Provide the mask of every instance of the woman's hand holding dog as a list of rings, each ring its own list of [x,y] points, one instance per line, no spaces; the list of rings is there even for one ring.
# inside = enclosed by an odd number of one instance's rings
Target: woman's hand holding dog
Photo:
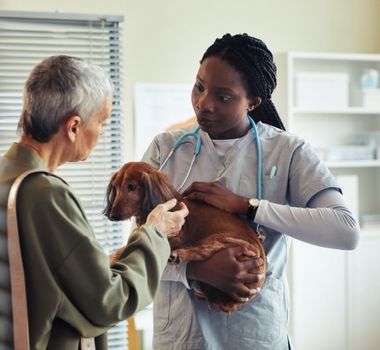
[[[207,260],[201,261],[193,261],[188,264],[187,269],[187,275],[188,279],[200,280],[213,286],[224,292],[237,302],[244,303],[261,290],[258,288],[254,288],[254,285],[265,277],[257,272],[264,263],[263,259],[257,257],[251,252],[241,247],[232,247],[230,248],[222,249]]]
[[[155,207],[147,217],[146,223],[154,225],[159,231],[167,235],[172,235],[178,233],[185,221],[185,217],[188,215],[189,211],[184,203],[179,203],[180,209],[173,212],[169,211],[174,208],[177,203],[177,199],[172,199]]]
[[[199,200],[204,202],[215,207],[228,212],[236,214],[246,214],[248,206],[248,199],[242,197],[237,195],[231,191],[225,186],[221,183],[217,181],[213,182],[195,182],[186,189],[183,194],[186,199],[195,200]]]
[[[181,228],[185,221],[185,217],[188,215],[189,211],[184,203],[179,203],[180,209],[176,211],[172,212],[168,211],[174,208],[177,203],[177,199],[173,199],[162,204],[157,205],[147,217],[146,223],[154,225],[160,232],[167,235],[171,235],[179,232]],[[126,246],[123,246],[112,253],[109,257],[110,267],[119,260],[121,255],[125,250]]]

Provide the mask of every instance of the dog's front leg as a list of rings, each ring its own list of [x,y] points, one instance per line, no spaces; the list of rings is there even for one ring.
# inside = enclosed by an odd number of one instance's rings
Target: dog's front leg
[[[168,236],[168,240],[172,251],[177,249],[181,247],[183,247],[183,241],[181,237],[183,236],[179,233],[180,234],[172,235]]]
[[[204,240],[199,245],[187,248],[181,248],[172,250],[169,260],[169,264],[177,264],[185,262],[194,261],[206,260],[220,250],[228,247],[237,246],[241,246],[246,248],[256,254],[257,252],[255,246],[243,240],[232,237],[227,237],[220,235],[216,235],[216,237],[209,237]]]

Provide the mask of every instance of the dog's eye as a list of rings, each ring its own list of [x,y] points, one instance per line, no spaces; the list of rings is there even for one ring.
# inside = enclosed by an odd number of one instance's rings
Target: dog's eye
[[[127,189],[128,192],[134,191],[135,190],[137,186],[133,184],[128,184]]]

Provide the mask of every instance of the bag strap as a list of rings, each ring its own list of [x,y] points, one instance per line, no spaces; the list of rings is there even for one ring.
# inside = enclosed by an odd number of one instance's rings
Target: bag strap
[[[17,212],[16,203],[18,191],[21,184],[25,178],[32,174],[38,173],[42,173],[53,176],[60,179],[66,183],[63,179],[56,175],[47,171],[41,170],[31,170],[25,172],[18,176],[12,185],[8,198],[7,217],[7,232],[8,252],[10,272],[12,306],[13,328],[13,335],[14,349],[21,350],[29,350],[29,333],[28,318],[25,277],[22,259],[19,234],[17,222]],[[94,338],[81,338],[81,350],[96,350]]]

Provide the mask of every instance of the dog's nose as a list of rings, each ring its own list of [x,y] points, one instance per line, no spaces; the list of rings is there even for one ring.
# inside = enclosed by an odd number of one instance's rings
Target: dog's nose
[[[115,213],[110,213],[110,214],[106,216],[112,221],[120,221],[120,215]]]

